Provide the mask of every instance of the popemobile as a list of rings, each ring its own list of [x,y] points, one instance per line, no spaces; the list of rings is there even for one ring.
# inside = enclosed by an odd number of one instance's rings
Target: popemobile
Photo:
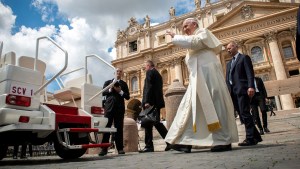
[[[107,120],[104,116],[104,110],[102,107],[102,92],[113,85],[115,81],[104,89],[98,86],[92,84],[91,75],[87,73],[87,62],[88,58],[94,57],[115,69],[97,55],[90,55],[85,57],[85,75],[68,82],[59,90],[54,92],[53,96],[56,102],[49,102],[46,90],[47,85],[60,77],[67,67],[68,59],[68,53],[58,45],[55,41],[48,37],[39,37],[36,42],[36,51],[35,58],[26,56],[20,56],[16,62],[16,54],[12,52],[7,53],[2,56],[3,42],[1,42],[0,55],[0,122],[0,161],[7,155],[8,146],[20,145],[24,143],[34,145],[42,145],[48,142],[53,142],[55,151],[58,156],[64,159],[71,159],[78,158],[85,154],[88,148],[103,147],[109,147],[112,143],[105,143],[101,144],[101,134],[107,132],[116,132],[116,128],[105,128]],[[48,40],[64,53],[64,67],[48,81],[45,80],[45,75],[46,63],[39,59],[39,42],[44,39]]]

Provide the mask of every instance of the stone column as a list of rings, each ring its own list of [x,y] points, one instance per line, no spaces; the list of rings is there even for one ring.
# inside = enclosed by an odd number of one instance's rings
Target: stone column
[[[169,129],[173,121],[178,109],[180,103],[186,91],[185,87],[180,83],[178,79],[174,79],[174,80],[170,86],[169,85],[167,92],[166,90],[165,99],[166,116],[167,128]]]
[[[130,83],[128,74],[129,73],[125,72],[123,74],[123,79],[129,86],[128,87],[130,88],[131,83]]]
[[[244,53],[243,50],[244,46],[244,42],[241,40],[236,40],[236,41],[238,45],[238,52],[240,53]]]
[[[181,84],[183,84],[182,70],[181,65],[181,57],[177,58],[175,58],[174,61],[175,75],[175,79],[178,79]]]
[[[277,41],[277,36],[276,38],[277,33],[274,31],[268,32],[270,33],[265,34],[265,36],[269,44],[271,54],[274,66],[274,68],[277,80],[282,80],[287,79],[287,77],[286,73],[282,59]],[[291,109],[295,107],[293,101],[291,94],[287,94],[283,95],[280,95],[280,99],[283,111],[284,110],[286,110]]]
[[[275,96],[275,101],[277,110],[282,110],[281,103],[280,102],[280,98],[277,96]]]

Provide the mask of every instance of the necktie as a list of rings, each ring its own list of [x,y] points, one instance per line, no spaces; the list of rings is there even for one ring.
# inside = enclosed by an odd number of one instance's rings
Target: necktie
[[[233,57],[231,61],[231,65],[229,75],[229,81],[231,85],[232,83],[232,70],[234,65],[235,59],[235,57]]]

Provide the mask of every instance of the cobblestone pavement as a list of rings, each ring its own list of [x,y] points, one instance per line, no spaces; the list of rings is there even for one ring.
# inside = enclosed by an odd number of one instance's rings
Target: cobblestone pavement
[[[15,169],[19,168],[26,169],[31,169],[35,168],[42,169],[64,169],[68,168],[77,169],[97,169],[101,168],[116,169],[124,168],[135,169],[142,169],[146,168],[157,169],[163,168],[188,169],[196,168],[211,169],[254,169],[300,169],[300,109],[295,109],[292,111],[284,111],[276,112],[276,116],[269,117],[269,128],[271,132],[262,136],[264,141],[255,146],[247,147],[238,147],[236,142],[233,145],[233,150],[228,152],[211,153],[209,148],[196,149],[192,149],[192,153],[187,154],[174,151],[164,152],[165,144],[162,139],[157,136],[155,138],[155,153],[127,153],[124,155],[118,155],[112,152],[103,157],[99,157],[96,155],[86,155],[79,159],[65,161],[56,156],[33,157],[25,160],[15,160],[8,158],[3,159],[0,163],[0,168],[11,169],[9,168]],[[244,140],[245,137],[244,126],[240,125],[237,119],[237,123],[239,130],[240,141]],[[141,147],[143,147],[142,140],[140,140]]]

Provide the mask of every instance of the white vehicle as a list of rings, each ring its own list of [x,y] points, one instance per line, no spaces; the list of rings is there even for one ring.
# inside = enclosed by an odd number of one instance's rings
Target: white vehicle
[[[66,69],[68,60],[68,53],[49,37],[39,37],[37,41],[35,58],[24,56],[19,57],[17,65],[14,52],[10,52],[2,56],[3,43],[1,41],[0,56],[1,65],[0,70],[0,160],[5,157],[9,146],[24,144],[41,145],[47,142],[53,142],[57,155],[64,159],[72,159],[81,157],[85,153],[88,148],[101,147],[109,147],[111,143],[105,143],[101,144],[98,135],[99,133],[110,132],[116,132],[116,128],[105,128],[107,121],[103,116],[102,102],[99,96],[105,90],[113,85],[113,83],[103,90],[101,88],[88,83],[88,75],[86,70],[85,81],[80,87],[81,101],[81,105],[77,107],[55,104],[44,103],[41,98],[47,85],[57,78]],[[65,55],[65,63],[63,69],[61,70],[48,81],[44,82],[46,64],[38,58],[39,41],[46,38],[62,51]],[[63,88],[64,91],[57,92],[54,96],[65,98],[71,97],[75,103],[72,89]],[[91,55],[86,57],[86,62],[89,57],[96,57],[101,60],[99,56]],[[87,71],[87,62],[85,68]]]

